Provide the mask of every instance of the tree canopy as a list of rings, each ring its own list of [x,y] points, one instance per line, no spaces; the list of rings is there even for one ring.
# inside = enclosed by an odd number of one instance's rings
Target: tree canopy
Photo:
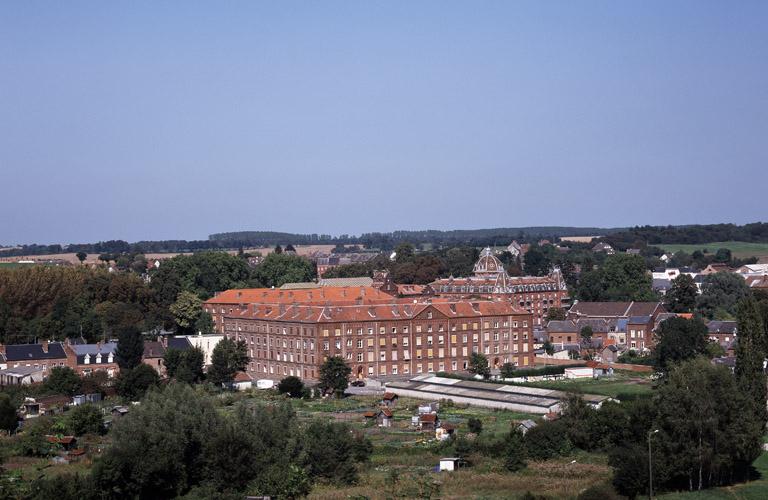
[[[333,356],[326,359],[321,366],[319,372],[319,387],[326,393],[333,393],[338,396],[342,396],[348,385],[348,379],[351,372],[351,368],[346,363],[344,359],[338,356]]]
[[[236,372],[244,370],[248,362],[247,348],[244,341],[236,341],[228,338],[224,338],[217,344],[212,353],[211,360],[211,365],[208,370],[207,376],[209,381],[216,385],[227,384],[231,383],[234,379]]]

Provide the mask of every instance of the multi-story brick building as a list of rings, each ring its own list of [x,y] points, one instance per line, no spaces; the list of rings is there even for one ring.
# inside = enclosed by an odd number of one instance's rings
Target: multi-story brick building
[[[523,367],[533,365],[532,314],[507,301],[475,301],[440,298],[396,298],[372,287],[326,288],[321,289],[285,291],[266,289],[227,291],[207,301],[203,308],[213,316],[216,328],[230,338],[246,342],[250,359],[248,371],[255,378],[280,378],[289,375],[316,380],[321,363],[329,356],[340,356],[347,361],[356,377],[370,377],[466,370],[472,352],[480,352],[487,356],[492,367],[498,367],[507,361]]]
[[[437,280],[430,285],[434,292],[440,296],[465,298],[478,297],[491,300],[496,299],[504,299],[532,313],[536,326],[544,323],[543,319],[550,307],[569,307],[570,300],[567,288],[561,273],[557,268],[547,276],[537,277],[533,276],[513,277],[508,275],[499,259],[494,256],[490,248],[485,248],[473,269],[474,277],[460,278],[451,277]]]

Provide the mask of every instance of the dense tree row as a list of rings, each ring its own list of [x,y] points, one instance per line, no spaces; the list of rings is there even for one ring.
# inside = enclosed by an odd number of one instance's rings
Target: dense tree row
[[[288,281],[309,281],[315,277],[315,266],[305,258],[287,254],[271,254],[258,266],[251,269],[244,258],[221,252],[205,252],[188,256],[182,255],[166,260],[149,274],[150,283],[129,269],[110,273],[106,269],[81,266],[69,267],[54,267],[38,266],[0,270],[0,343],[22,343],[45,339],[59,340],[81,336],[90,341],[112,338],[125,328],[135,328],[143,331],[162,327],[175,330],[179,333],[210,332],[212,328],[211,318],[201,310],[201,302],[217,292],[232,288],[267,286],[279,286]]]
[[[732,241],[757,242],[768,242],[768,223],[757,222],[740,226],[733,224],[691,225],[681,226],[637,226],[626,231],[611,233],[605,239],[618,248],[623,249],[633,247],[637,248],[644,245],[675,244],[701,244],[713,242]]]
[[[171,384],[163,389],[151,392],[129,414],[118,421],[110,432],[112,443],[87,476],[65,476],[37,481],[33,486],[33,498],[87,499],[94,498],[242,498],[243,494],[271,496],[277,498],[293,498],[306,495],[317,481],[349,485],[357,481],[358,465],[368,460],[372,449],[371,443],[344,424],[316,421],[301,425],[289,404],[249,407],[237,405],[232,412],[222,413],[215,406],[216,400],[185,384]]]

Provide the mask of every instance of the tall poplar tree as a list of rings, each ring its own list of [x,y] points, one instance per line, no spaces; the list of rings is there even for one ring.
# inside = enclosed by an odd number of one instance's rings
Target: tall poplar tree
[[[752,404],[753,413],[762,428],[768,420],[768,415],[766,411],[766,378],[764,368],[764,361],[766,356],[763,339],[764,333],[764,328],[760,312],[757,303],[753,297],[747,297],[740,302],[737,309],[738,331],[738,344],[736,352],[736,359],[735,374],[738,386]]]

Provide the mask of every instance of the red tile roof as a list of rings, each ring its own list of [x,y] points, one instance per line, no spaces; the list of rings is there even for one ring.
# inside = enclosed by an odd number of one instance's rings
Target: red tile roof
[[[395,393],[389,392],[385,392],[383,396],[383,400],[392,400],[398,397],[397,396]]]
[[[324,300],[321,305],[312,300],[305,302],[286,303],[252,302],[239,305],[230,312],[226,311],[224,316],[234,319],[280,320],[292,322],[321,323],[356,322],[410,319],[430,309],[448,318],[472,318],[486,316],[504,316],[530,313],[507,301],[473,301],[444,298],[434,298],[417,301],[406,299],[399,299],[383,294],[388,300],[371,303],[350,303],[346,300],[336,301]]]
[[[234,382],[248,382],[253,380],[252,376],[247,373],[242,371],[239,371],[235,373]]]

